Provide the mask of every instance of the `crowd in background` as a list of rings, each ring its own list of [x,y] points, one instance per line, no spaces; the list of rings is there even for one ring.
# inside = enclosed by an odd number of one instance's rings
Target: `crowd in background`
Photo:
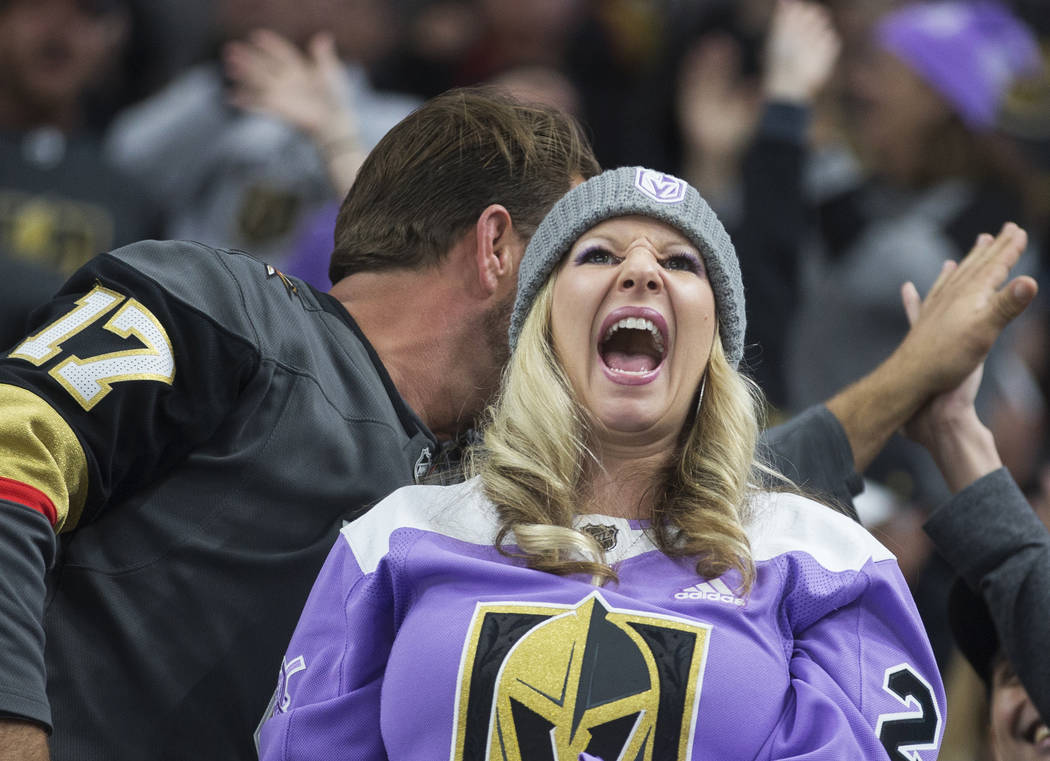
[[[908,329],[898,290],[907,279],[926,291],[946,258],[961,258],[977,236],[1013,220],[1028,230],[1031,243],[1022,268],[1046,283],[1050,237],[1050,19],[1037,0],[1014,0],[1008,8],[982,2],[973,18],[940,15],[911,20],[892,0],[827,0],[830,16],[777,16],[770,0],[0,0],[0,342],[5,348],[24,333],[26,313],[93,254],[145,238],[183,238],[243,249],[325,290],[335,212],[358,164],[385,132],[423,100],[454,86],[493,82],[572,111],[583,121],[603,167],[638,164],[677,174],[696,185],[717,211],[737,243],[748,294],[749,330],[745,363],[769,396],[774,420],[819,401],[876,366]],[[948,493],[927,456],[901,437],[873,465],[858,506],[863,522],[897,554],[917,599],[945,676],[952,710],[943,758],[979,757],[982,691],[953,650],[945,612],[950,573],[924,540],[919,524]],[[1001,340],[986,367],[979,407],[1009,468],[1045,522],[1050,523],[1050,449],[1047,445],[1050,309],[1038,301]]]

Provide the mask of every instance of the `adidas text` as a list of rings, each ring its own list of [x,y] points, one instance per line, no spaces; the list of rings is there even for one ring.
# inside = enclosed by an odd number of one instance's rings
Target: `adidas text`
[[[732,594],[730,589],[721,581],[717,580],[713,582],[706,582],[689,587],[675,593],[673,597],[679,600],[704,600],[729,604],[741,607],[745,605],[745,601]]]

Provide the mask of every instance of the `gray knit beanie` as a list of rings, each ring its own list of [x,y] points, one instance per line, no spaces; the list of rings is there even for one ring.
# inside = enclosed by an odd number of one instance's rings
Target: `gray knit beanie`
[[[509,329],[510,348],[514,351],[521,328],[539,290],[563,257],[582,234],[604,220],[629,215],[641,215],[665,222],[680,231],[697,247],[704,261],[708,279],[714,295],[722,344],[728,361],[735,369],[741,360],[746,323],[742,280],[736,253],[727,233],[715,214],[694,188],[676,177],[640,167],[623,167],[606,171],[571,190],[557,202],[538,227],[525,252],[519,271],[519,286]]]

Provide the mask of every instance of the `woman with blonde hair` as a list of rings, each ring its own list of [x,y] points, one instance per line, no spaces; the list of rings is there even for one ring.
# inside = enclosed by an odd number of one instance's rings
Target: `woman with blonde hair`
[[[944,716],[944,694],[924,630],[892,555],[855,522],[803,496],[762,487],[771,480],[755,456],[761,401],[752,384],[738,371],[745,325],[743,291],[736,255],[724,228],[694,188],[676,178],[636,166],[604,172],[568,192],[541,223],[524,256],[509,333],[513,355],[472,463],[476,476],[457,486],[414,486],[400,490],[345,528],[316,583],[285,657],[272,709],[261,730],[261,758],[558,760],[936,758]]]

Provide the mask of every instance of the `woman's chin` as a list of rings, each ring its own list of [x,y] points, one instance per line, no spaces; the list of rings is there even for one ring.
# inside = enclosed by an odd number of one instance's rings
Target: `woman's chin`
[[[671,437],[677,437],[685,418],[676,422],[667,415],[665,410],[658,411],[636,408],[632,409],[630,405],[621,404],[612,409],[595,415],[600,431],[609,437],[624,443],[636,442],[641,447],[653,442]]]

